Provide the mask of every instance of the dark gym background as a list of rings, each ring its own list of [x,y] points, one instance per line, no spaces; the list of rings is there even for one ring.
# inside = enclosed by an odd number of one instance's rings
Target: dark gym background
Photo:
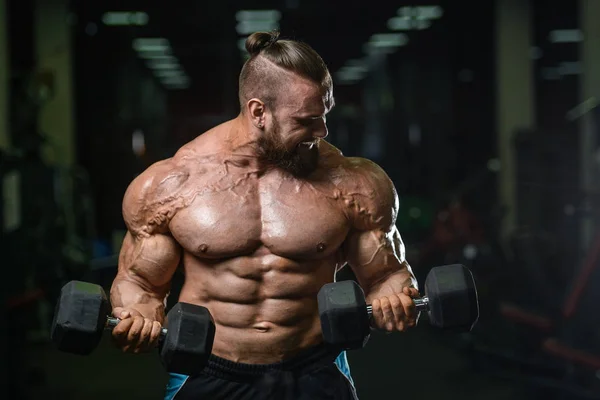
[[[245,56],[238,44],[252,31],[279,28],[283,36],[306,40],[322,55],[334,75],[336,107],[329,116],[330,140],[348,156],[369,157],[384,167],[399,190],[401,208],[397,224],[407,246],[408,258],[421,281],[434,265],[463,263],[471,268],[477,281],[482,314],[471,334],[441,333],[425,322],[406,334],[374,334],[365,349],[348,353],[360,399],[600,399],[599,250],[598,234],[600,139],[600,1],[596,0],[384,0],[160,1],[0,0],[0,170],[2,190],[2,314],[0,330],[0,399],[160,399],[167,379],[156,354],[123,355],[106,340],[89,358],[58,353],[49,342],[48,332],[58,291],[70,279],[83,279],[109,287],[115,271],[111,256],[118,251],[124,228],[120,201],[129,182],[152,162],[172,155],[177,148],[205,130],[237,114],[237,76]],[[147,60],[147,45],[171,57]]]

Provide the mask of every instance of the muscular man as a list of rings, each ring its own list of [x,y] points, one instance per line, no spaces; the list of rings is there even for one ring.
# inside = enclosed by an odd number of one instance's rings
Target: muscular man
[[[316,294],[346,263],[351,267],[373,308],[372,328],[399,332],[415,325],[417,317],[412,298],[418,296],[417,283],[405,258],[404,247],[395,225],[398,201],[393,184],[380,167],[365,159],[344,157],[335,147],[321,139],[327,136],[326,115],[333,106],[332,79],[321,57],[309,46],[298,41],[280,40],[276,34],[258,32],[249,37],[245,45],[250,55],[241,72],[239,94],[241,109],[239,116],[206,132],[181,148],[172,158],[154,164],[132,182],[124,196],[123,213],[128,230],[121,249],[118,272],[110,293],[115,316],[123,319],[112,333],[121,350],[136,353],[154,347],[165,317],[165,301],[174,272],[181,265],[186,275],[179,300],[208,307],[216,324],[213,353],[205,370],[198,376],[171,375],[166,399],[356,399],[356,395],[344,352],[323,345]]]

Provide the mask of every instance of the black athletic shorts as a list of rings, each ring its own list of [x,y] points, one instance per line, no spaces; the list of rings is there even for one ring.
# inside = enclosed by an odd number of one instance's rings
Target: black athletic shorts
[[[294,358],[280,363],[258,365],[237,363],[212,355],[206,368],[197,376],[190,376],[175,374],[170,375],[164,400],[264,400],[268,399],[287,400],[354,400],[358,399],[351,376],[345,352],[333,352],[324,345],[319,345],[306,351]]]

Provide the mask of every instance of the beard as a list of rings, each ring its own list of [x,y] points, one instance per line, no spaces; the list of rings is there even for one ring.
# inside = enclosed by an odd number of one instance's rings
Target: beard
[[[306,177],[317,168],[319,156],[318,138],[313,147],[301,144],[296,145],[291,151],[287,149],[280,135],[281,131],[280,126],[277,121],[274,121],[272,130],[259,138],[258,143],[258,155],[261,162],[269,167],[282,169],[297,177]]]

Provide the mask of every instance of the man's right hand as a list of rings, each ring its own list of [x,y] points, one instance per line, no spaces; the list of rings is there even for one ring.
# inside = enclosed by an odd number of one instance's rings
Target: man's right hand
[[[123,352],[130,353],[138,353],[148,351],[154,348],[158,343],[162,327],[160,322],[146,318],[137,310],[130,308],[117,307],[113,309],[113,316],[122,320],[112,329],[112,336],[115,343]]]

